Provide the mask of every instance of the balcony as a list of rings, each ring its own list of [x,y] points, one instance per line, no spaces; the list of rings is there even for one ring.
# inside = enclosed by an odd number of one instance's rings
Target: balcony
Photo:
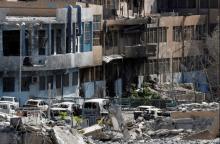
[[[156,45],[147,45],[147,48],[142,45],[138,44],[140,45],[125,46],[122,48],[115,47],[110,49],[106,50],[105,55],[107,56],[117,54],[117,55],[121,55],[125,58],[142,58],[150,56],[155,56],[156,54]]]
[[[94,52],[90,51],[92,52],[75,53],[63,54],[47,56],[31,56],[27,58],[27,57],[25,58],[29,59],[29,66],[25,65],[26,64],[23,65],[25,57],[22,57],[22,71],[31,71],[50,70],[55,70],[72,68],[77,67],[87,67],[97,65],[97,58],[94,58]],[[19,69],[20,61],[20,57],[18,56],[4,56],[0,57],[0,71],[18,71]],[[99,58],[101,62],[101,57],[102,56],[99,56],[100,58]],[[99,64],[101,63],[99,62],[98,62]]]

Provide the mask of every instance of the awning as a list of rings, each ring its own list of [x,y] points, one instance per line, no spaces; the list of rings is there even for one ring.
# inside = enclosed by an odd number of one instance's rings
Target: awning
[[[103,56],[103,61],[107,63],[111,62],[113,60],[119,59],[123,59],[123,56],[121,55],[111,55],[107,56]]]

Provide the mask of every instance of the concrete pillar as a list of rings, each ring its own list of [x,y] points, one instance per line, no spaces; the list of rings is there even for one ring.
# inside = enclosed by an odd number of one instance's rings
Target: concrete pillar
[[[52,31],[51,24],[48,24],[48,51],[47,49],[48,54],[46,55],[51,55],[51,41],[52,37],[51,33]]]
[[[55,97],[56,91],[56,75],[52,75],[53,77],[53,88],[51,92],[51,97]]]
[[[57,33],[56,32],[57,30],[55,26],[53,30],[54,30],[54,34],[53,37],[54,41],[52,41],[52,42],[54,46],[54,55],[58,54],[57,53],[56,42],[56,37]]]
[[[22,56],[25,56],[26,52],[25,38],[25,25],[21,25],[20,27],[20,31],[21,35],[20,34],[21,38],[20,40],[22,41],[20,41],[21,43],[20,47],[21,46],[20,48],[23,50],[21,50],[22,54]]]
[[[3,56],[3,29],[2,28],[4,27],[0,26],[0,56]]]
[[[63,30],[62,28],[62,39],[61,37],[62,41],[61,40],[62,43],[62,54],[65,54],[66,52],[66,29],[67,25],[65,23],[64,28]]]
[[[0,95],[3,95],[3,77],[0,77]]]

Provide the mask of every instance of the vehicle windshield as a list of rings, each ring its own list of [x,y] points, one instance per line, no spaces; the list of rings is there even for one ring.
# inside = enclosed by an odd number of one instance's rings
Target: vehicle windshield
[[[37,106],[38,102],[36,101],[29,101],[28,100],[27,105],[30,105]]]
[[[141,111],[145,111],[149,109],[148,108],[137,108]]]
[[[60,108],[68,108],[68,105],[64,104],[62,104],[61,103]]]
[[[13,98],[9,98],[3,97],[3,99],[2,97],[0,101],[12,101],[13,103]]]
[[[87,102],[89,103],[85,103],[84,108],[87,109],[98,109],[98,103],[92,102]]]
[[[0,105],[0,109],[7,109],[7,105]]]

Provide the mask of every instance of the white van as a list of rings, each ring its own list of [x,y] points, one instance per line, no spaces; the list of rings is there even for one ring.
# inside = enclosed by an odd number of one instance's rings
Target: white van
[[[108,115],[108,113],[109,113],[107,108],[109,104],[109,100],[107,99],[90,99],[92,100],[87,100],[83,103],[82,114],[83,118],[88,122],[86,122],[88,126],[90,126],[96,124],[98,121],[99,120],[104,116]]]

